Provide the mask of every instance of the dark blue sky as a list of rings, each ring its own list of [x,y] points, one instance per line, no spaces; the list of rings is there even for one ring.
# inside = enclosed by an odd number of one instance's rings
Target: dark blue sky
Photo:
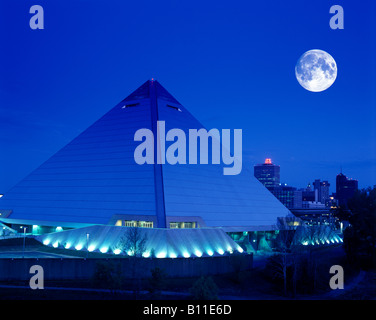
[[[376,6],[370,1],[188,1],[101,1],[77,0],[21,1],[1,0],[0,5],[0,23],[1,57],[0,76],[0,194],[5,192],[148,79],[154,77],[208,128],[243,128],[243,165],[251,168],[268,157],[281,166],[281,180],[298,188],[318,178],[328,180],[332,184],[331,191],[335,191],[335,177],[342,165],[344,174],[359,180],[360,188],[376,184],[376,110],[376,77],[375,18]],[[332,87],[322,93],[312,93],[302,88],[295,79],[294,67],[299,57],[309,49],[321,49],[331,54],[337,62],[338,76]],[[29,26],[29,8],[35,4],[43,5],[45,15],[45,30],[31,30]],[[332,30],[329,26],[329,8],[335,4],[342,4],[345,14],[345,30]]]

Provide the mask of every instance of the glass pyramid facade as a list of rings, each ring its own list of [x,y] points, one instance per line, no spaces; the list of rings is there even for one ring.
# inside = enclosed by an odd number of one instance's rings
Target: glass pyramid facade
[[[276,230],[277,218],[286,216],[290,212],[244,167],[239,175],[223,175],[223,164],[156,164],[148,164],[140,165],[135,162],[134,152],[140,141],[134,141],[134,135],[137,130],[143,128],[150,129],[157,138],[157,121],[165,121],[166,131],[175,128],[182,129],[188,137],[188,130],[205,128],[183,106],[156,81],[151,80],[146,82],[16,185],[0,199],[0,212],[11,212],[6,218],[0,217],[0,221],[31,221],[35,224],[52,223],[56,225],[82,224],[123,225],[130,221],[150,222],[154,228],[166,228],[183,224],[196,227],[220,227],[229,232],[267,230]]]

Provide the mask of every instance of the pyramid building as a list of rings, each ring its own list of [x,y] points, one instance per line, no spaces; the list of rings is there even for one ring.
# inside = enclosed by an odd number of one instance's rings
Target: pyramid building
[[[157,127],[159,122],[164,121],[165,131],[176,128],[183,130],[188,138],[188,130],[205,128],[197,119],[155,80],[149,80],[137,89],[6,193],[0,200],[0,221],[8,226],[19,225],[70,228],[88,227],[95,225],[118,226],[137,226],[149,228],[220,228],[227,232],[256,231],[268,231],[277,229],[277,218],[287,216],[290,212],[244,167],[239,175],[223,175],[223,164],[174,164],[160,164],[157,158],[160,154],[155,150],[154,164],[136,164],[134,152],[142,141],[135,141],[135,132],[140,129],[147,129],[153,132],[155,149],[173,143],[165,141],[165,137]]]

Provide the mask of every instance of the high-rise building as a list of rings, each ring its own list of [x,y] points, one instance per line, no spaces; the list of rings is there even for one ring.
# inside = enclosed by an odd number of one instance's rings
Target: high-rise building
[[[302,208],[303,202],[303,193],[302,189],[299,189],[294,191],[294,198],[293,207],[296,208]]]
[[[315,194],[315,201],[318,202],[325,204],[326,202],[329,198],[329,191],[330,183],[327,181],[320,181],[320,179],[316,179],[313,183]]]
[[[270,158],[267,158],[263,164],[258,164],[254,166],[254,176],[267,188],[274,188],[279,186],[280,184],[280,166],[278,165],[273,164]]]
[[[316,199],[315,195],[315,191],[314,191],[309,188],[305,188],[307,189],[302,189],[302,201],[315,201]]]
[[[295,207],[294,202],[295,197],[296,193],[296,188],[294,187],[289,186],[285,185],[280,185],[276,187],[271,187],[267,189],[284,205],[288,208],[291,209]],[[298,198],[297,201],[299,202]]]
[[[338,201],[335,196],[335,194],[331,194],[329,197],[329,199],[327,199],[325,203],[326,207],[331,208],[336,208],[338,205]]]
[[[357,189],[358,191],[358,181],[353,179],[352,179],[347,178],[342,172],[336,176],[336,197],[338,201],[338,205],[341,206],[347,206],[348,199],[350,199],[354,194]]]

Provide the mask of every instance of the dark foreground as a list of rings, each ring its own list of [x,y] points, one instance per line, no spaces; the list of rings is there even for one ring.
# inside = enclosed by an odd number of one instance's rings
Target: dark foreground
[[[0,299],[5,300],[180,300],[201,299],[236,300],[360,300],[376,300],[376,272],[372,270],[365,271],[357,270],[348,264],[343,250],[340,246],[319,250],[316,254],[319,262],[317,269],[318,280],[314,291],[301,287],[294,294],[289,286],[287,293],[284,293],[281,281],[271,278],[268,271],[268,261],[267,256],[256,256],[253,270],[229,273],[224,275],[211,276],[215,288],[206,288],[207,284],[203,283],[198,284],[199,277],[189,278],[168,278],[167,275],[137,281],[129,279],[123,279],[116,286],[102,277],[100,281],[93,279],[89,281],[51,281],[45,280],[44,289],[32,290],[26,281],[0,282]],[[344,266],[345,280],[344,290],[331,290],[329,286],[329,267],[334,264],[338,264]],[[209,291],[209,295],[205,295],[205,290]]]

